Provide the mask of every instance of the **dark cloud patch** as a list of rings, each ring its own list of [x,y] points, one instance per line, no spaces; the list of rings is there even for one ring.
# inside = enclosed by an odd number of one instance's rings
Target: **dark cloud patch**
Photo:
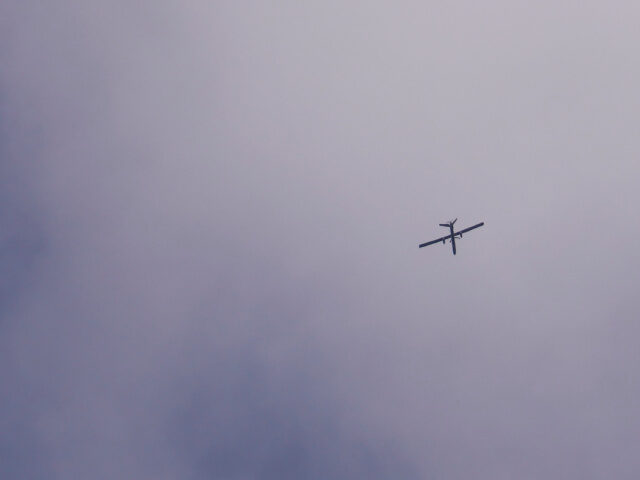
[[[31,173],[38,165],[41,146],[41,132],[36,126],[27,124],[8,99],[0,99],[0,232],[0,268],[3,274],[0,280],[0,310],[8,314],[8,310],[14,305],[22,290],[28,282],[33,281],[32,275],[37,261],[42,255],[46,247],[43,229],[39,219],[42,207],[34,194],[35,187],[30,177]]]

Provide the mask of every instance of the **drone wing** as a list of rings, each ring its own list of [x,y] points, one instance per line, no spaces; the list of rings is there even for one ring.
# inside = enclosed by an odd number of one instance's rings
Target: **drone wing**
[[[484,221],[480,223],[462,230],[454,233],[456,235],[464,233],[465,233],[472,230],[476,228],[478,228],[484,225]]]
[[[434,244],[441,242],[445,243],[444,242],[444,241],[451,238],[451,235],[446,235],[448,236],[441,237],[437,239],[424,243],[419,245],[419,249],[420,248]]]

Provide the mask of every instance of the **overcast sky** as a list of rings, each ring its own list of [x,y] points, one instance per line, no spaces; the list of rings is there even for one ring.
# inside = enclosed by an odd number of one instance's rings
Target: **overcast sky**
[[[4,479],[158,479],[203,480],[364,479],[509,480],[635,478],[640,470],[640,319],[638,303],[640,172],[640,6],[635,2],[570,1],[348,2],[333,0],[294,2],[189,1],[4,0],[0,7],[0,476]],[[458,217],[459,227],[487,223],[458,242],[458,255],[442,244],[418,250],[417,245],[444,234],[437,224]]]

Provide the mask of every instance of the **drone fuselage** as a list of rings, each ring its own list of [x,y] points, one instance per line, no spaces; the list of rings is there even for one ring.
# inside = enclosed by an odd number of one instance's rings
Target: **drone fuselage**
[[[453,223],[451,223],[447,226],[450,228],[451,241],[452,249],[454,256],[456,253],[456,248],[455,239],[454,228]]]

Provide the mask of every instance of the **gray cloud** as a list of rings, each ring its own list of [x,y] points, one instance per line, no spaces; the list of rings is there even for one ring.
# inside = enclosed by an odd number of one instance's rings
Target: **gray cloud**
[[[110,2],[59,2],[55,5],[9,1],[2,8],[0,32],[1,193],[0,222],[0,361],[4,392],[0,401],[0,472],[3,478],[526,478],[633,478],[638,466],[638,379],[635,318],[637,163],[638,8],[630,3],[458,3],[454,5],[320,2],[268,5],[227,2]],[[440,245],[418,251],[417,244],[440,234],[437,223],[457,216],[462,224],[485,220],[487,227],[463,239],[456,258]]]

